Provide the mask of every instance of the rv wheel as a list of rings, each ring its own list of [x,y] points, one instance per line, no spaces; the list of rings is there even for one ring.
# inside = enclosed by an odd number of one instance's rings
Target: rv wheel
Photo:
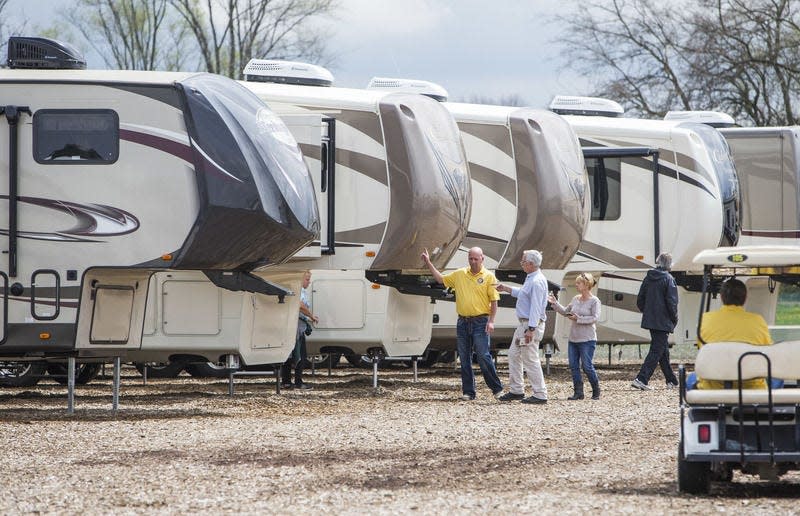
[[[422,357],[418,358],[418,364],[423,367],[431,367],[438,362],[439,358],[442,353],[438,350],[426,349]]]
[[[186,365],[186,370],[192,377],[203,378],[220,378],[229,376],[229,369],[215,363],[209,362],[204,363],[190,363]]]
[[[705,494],[709,493],[711,474],[710,462],[690,462],[685,460],[682,442],[678,449],[678,486],[679,492],[683,492],[691,494]]]
[[[344,356],[350,364],[355,367],[368,368],[372,368],[372,359],[367,355],[348,354]],[[384,360],[379,360],[379,367],[387,366],[387,362]]]
[[[147,365],[147,378],[174,378],[178,376],[185,367],[185,363],[181,361],[171,362],[164,364],[153,364]],[[134,363],[135,367],[143,376],[145,364],[143,363]]]
[[[12,363],[7,363],[0,367],[0,386],[15,387],[29,387],[37,384],[46,371],[47,365],[45,362],[16,362]]]
[[[79,385],[83,385],[88,383],[97,377],[102,367],[101,363],[87,363],[83,364],[76,364],[75,371],[75,382]],[[55,363],[47,364],[47,373],[56,382],[63,385],[67,385],[67,370],[65,364]]]
[[[331,366],[335,368],[340,361],[342,354],[338,353],[324,353],[319,355],[311,356],[306,360],[304,362],[303,367],[306,369],[310,369],[313,361],[314,368],[323,368],[328,366],[328,360],[331,359]]]

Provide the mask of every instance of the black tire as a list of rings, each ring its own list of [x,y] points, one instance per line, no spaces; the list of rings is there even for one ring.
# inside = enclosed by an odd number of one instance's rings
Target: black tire
[[[316,369],[323,368],[327,368],[329,359],[330,357],[332,367],[336,367],[339,363],[341,359],[342,355],[341,353],[329,353],[327,354],[322,354],[312,357],[310,357],[306,360],[304,360],[303,367],[305,369],[310,369],[312,360]]]
[[[440,352],[438,362],[443,363],[449,364],[455,362],[456,358],[456,351],[452,350],[448,351]]]
[[[229,375],[229,369],[214,363],[209,362],[203,363],[190,363],[186,365],[185,369],[192,377],[201,378],[227,378]]]
[[[75,381],[76,385],[85,385],[98,376],[103,365],[99,363],[85,363],[83,364],[76,364]],[[52,363],[47,365],[47,372],[53,380],[62,385],[67,385],[67,369],[66,364]]]
[[[11,387],[30,387],[36,385],[45,373],[47,368],[47,363],[35,361],[33,362],[22,362],[10,363],[5,367],[0,368],[0,386]]]
[[[372,360],[369,356],[365,355],[348,354],[344,356],[348,362],[354,367],[367,368],[373,368]],[[378,367],[383,367],[387,365],[387,361],[383,360],[379,360]]]
[[[441,357],[442,352],[438,350],[426,349],[423,355],[419,357],[417,362],[419,366],[429,368],[438,362],[440,355]]]
[[[147,378],[175,378],[183,371],[186,366],[184,362],[170,362],[166,364],[147,365]],[[145,364],[143,363],[135,363],[134,365],[139,372],[143,376]]]
[[[711,468],[709,462],[690,462],[685,460],[683,450],[683,445],[679,443],[678,452],[678,486],[679,492],[694,494],[707,494],[710,488]]]

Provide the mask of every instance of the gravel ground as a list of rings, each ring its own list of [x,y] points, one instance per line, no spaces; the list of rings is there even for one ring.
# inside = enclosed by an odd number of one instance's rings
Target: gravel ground
[[[329,378],[326,370],[309,379],[315,390],[276,395],[271,377],[249,377],[236,380],[236,395],[229,398],[227,381],[208,379],[149,380],[145,387],[133,368],[124,368],[119,412],[111,413],[110,379],[101,379],[78,389],[75,415],[66,415],[66,388],[46,380],[31,389],[0,389],[0,440],[4,454],[0,513],[158,514],[163,513],[280,513],[303,511],[358,514],[504,512],[582,513],[600,510],[617,514],[706,514],[714,512],[757,514],[793,514],[800,511],[800,475],[792,473],[775,483],[735,474],[733,484],[715,484],[709,497],[678,495],[675,476],[679,416],[676,390],[666,390],[659,372],[653,377],[654,392],[633,391],[628,385],[638,369],[638,357],[617,359],[608,367],[606,354],[597,353],[603,396],[601,400],[567,401],[572,388],[564,358],[555,358],[548,379],[551,400],[545,407],[496,402],[481,381],[477,401],[460,402],[459,378],[451,365],[421,370],[416,384],[408,368],[392,367],[381,372],[379,390],[372,390],[371,370],[338,367]],[[508,379],[505,358],[500,358],[501,378]]]

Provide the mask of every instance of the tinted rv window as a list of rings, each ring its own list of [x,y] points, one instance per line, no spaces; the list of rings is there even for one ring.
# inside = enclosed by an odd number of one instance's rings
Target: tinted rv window
[[[269,179],[277,188],[264,184],[258,191],[263,195],[262,206],[273,219],[287,223],[287,212],[282,208],[286,202],[292,212],[305,227],[313,226],[317,217],[313,185],[308,171],[297,143],[284,123],[253,93],[229,79],[206,74],[190,77],[184,82],[190,93],[187,97],[193,121],[192,136],[200,148],[222,169],[237,177],[244,176],[240,171],[251,169],[254,180]],[[254,172],[265,169],[267,178]]]
[[[708,149],[714,169],[714,172],[718,179],[723,203],[737,199],[739,195],[739,188],[738,179],[730,149],[728,144],[720,132],[716,129],[704,124],[688,123],[679,125],[685,127],[695,130]]]
[[[620,168],[621,160],[617,158],[588,158],[586,163],[589,179],[590,191],[592,198],[592,207],[591,220],[616,220],[620,218],[621,207],[620,194]]]
[[[55,110],[47,109],[37,111],[33,117],[33,147],[34,159],[40,164],[112,164],[119,158],[119,119],[117,113],[111,110]]]

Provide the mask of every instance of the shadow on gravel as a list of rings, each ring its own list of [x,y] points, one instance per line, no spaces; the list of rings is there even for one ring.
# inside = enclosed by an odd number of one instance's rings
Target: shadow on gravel
[[[712,482],[710,493],[706,495],[692,495],[678,492],[677,481],[651,483],[633,486],[626,484],[616,487],[612,485],[606,488],[600,488],[595,491],[599,493],[612,494],[628,494],[648,496],[677,498],[684,499],[691,498],[720,499],[747,499],[770,498],[800,499],[800,483],[795,478],[785,482],[776,481],[772,482],[767,481],[741,482]]]
[[[189,410],[121,409],[114,413],[110,408],[106,409],[98,408],[75,410],[74,414],[67,414],[66,406],[49,409],[16,409],[0,410],[0,420],[4,423],[15,422],[23,424],[31,424],[44,421],[79,421],[83,422],[92,421],[100,422],[111,421],[173,420],[202,418],[203,417],[225,417],[220,414],[195,409]]]

